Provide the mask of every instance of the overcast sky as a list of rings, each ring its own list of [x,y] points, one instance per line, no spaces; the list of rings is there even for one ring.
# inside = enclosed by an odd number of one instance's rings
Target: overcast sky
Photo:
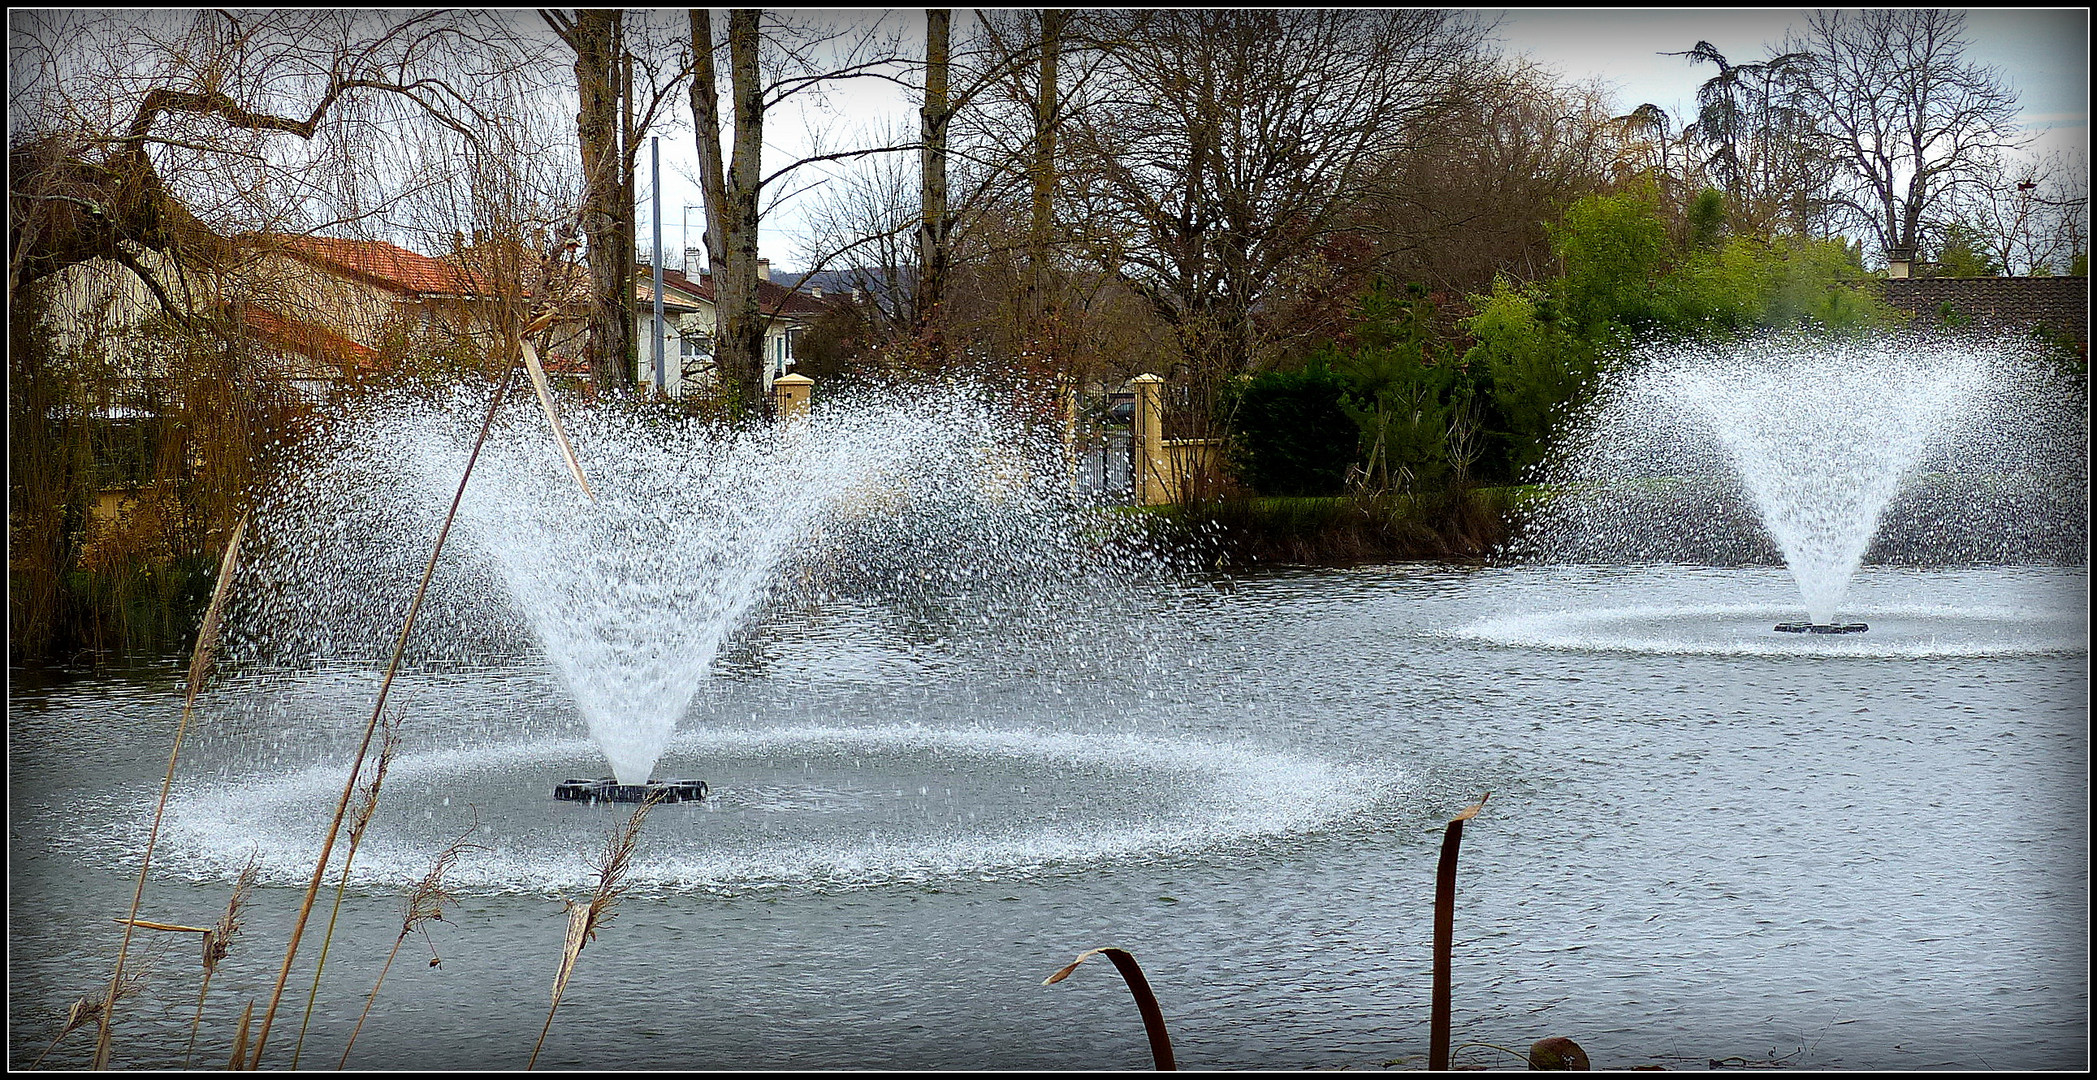
[[[1620,114],[1651,101],[1679,119],[1693,113],[1695,88],[1716,69],[1662,53],[1688,50],[1702,39],[1736,62],[1761,58],[1791,30],[1804,29],[1808,12],[1801,9],[1474,9],[1481,18],[1498,21],[1497,38],[1504,52],[1526,55],[1576,83],[1596,78],[1613,89]],[[1967,14],[1968,60],[1999,69],[2018,93],[2024,126],[2038,134],[2042,149],[2088,148],[2089,13],[2081,7],[1970,10]],[[675,252],[684,217],[683,203],[698,203],[697,185],[690,183],[689,132],[663,141],[665,247]],[[761,253],[781,269],[800,267],[799,221],[790,206],[761,227]],[[899,93],[880,92],[869,87],[832,101],[841,115],[871,119],[887,114],[908,121],[914,110]],[[783,116],[767,119],[768,145],[783,163],[800,138],[799,124]],[[921,43],[924,18],[919,10],[889,12]],[[840,19],[867,19],[878,13],[863,10],[822,13]],[[954,26],[959,39],[971,15],[957,10]],[[649,246],[646,204],[641,210],[642,247]],[[692,236],[699,234],[694,208]]]

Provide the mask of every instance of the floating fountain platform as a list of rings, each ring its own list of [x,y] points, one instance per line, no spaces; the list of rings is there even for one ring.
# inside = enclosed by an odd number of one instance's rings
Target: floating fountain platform
[[[708,786],[704,781],[678,779],[652,780],[645,784],[621,785],[614,778],[565,780],[554,787],[555,799],[588,803],[605,802],[640,802],[661,792],[663,802],[701,801],[708,793]]]
[[[1820,624],[1808,622],[1788,622],[1777,624],[1774,628],[1777,632],[1824,634],[1841,634],[1860,633],[1868,630],[1868,625],[1864,623],[1836,623]]]

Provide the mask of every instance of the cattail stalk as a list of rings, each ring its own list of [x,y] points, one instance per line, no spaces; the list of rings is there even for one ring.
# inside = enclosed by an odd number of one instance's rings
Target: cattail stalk
[[[1433,974],[1430,1029],[1429,1070],[1446,1072],[1450,1067],[1450,1040],[1453,925],[1457,860],[1463,824],[1480,812],[1490,793],[1486,792],[1478,803],[1459,813],[1446,827],[1438,868],[1433,931]]]

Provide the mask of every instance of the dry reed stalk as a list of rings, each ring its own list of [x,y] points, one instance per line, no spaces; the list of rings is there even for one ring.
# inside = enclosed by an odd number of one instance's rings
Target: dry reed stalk
[[[593,939],[597,930],[608,924],[615,915],[614,908],[631,884],[628,878],[641,827],[648,812],[662,800],[663,793],[659,791],[646,797],[637,807],[627,822],[614,830],[596,868],[598,883],[589,903],[579,904],[563,899],[569,921],[561,959],[554,982],[551,1008],[526,1068],[533,1068],[556,1013],[580,952],[588,940]]]
[[[1456,869],[1463,824],[1479,813],[1489,796],[1487,791],[1478,803],[1459,813],[1446,827],[1438,868],[1433,931],[1433,975],[1430,1032],[1429,1066],[1430,1071],[1447,1071],[1450,1065],[1451,980]]]
[[[217,965],[229,955],[231,943],[241,925],[239,914],[257,878],[260,856],[257,849],[237,880],[228,904],[219,921],[205,933],[202,944],[203,977],[185,1053],[185,1068],[189,1068],[193,1060],[194,1047],[209,986]]]
[[[243,1010],[237,1026],[232,1056],[227,1067],[228,1071],[242,1071],[250,1067],[248,1060],[248,1038],[253,1009],[253,1001],[250,1001]]]
[[[143,986],[160,954],[160,945],[149,946],[144,954],[120,984],[95,995],[78,999],[69,1008],[60,1031],[30,1068],[37,1068],[65,1037],[74,1031],[91,1024],[100,1025],[109,1014],[112,1001],[119,1002],[137,993]]]
[[[1066,979],[1089,957],[1103,954],[1109,957],[1124,978],[1136,1002],[1145,1027],[1157,1071],[1176,1071],[1176,1062],[1160,1008],[1145,976],[1132,955],[1120,948],[1104,947],[1083,952],[1073,961],[1044,980],[1044,985],[1052,985]]]
[[[443,921],[442,908],[457,898],[442,887],[442,877],[465,851],[480,847],[466,843],[467,838],[480,827],[476,814],[475,823],[440,854],[432,868],[410,893],[402,928],[367,998],[366,1004],[338,1062],[338,1070],[346,1067],[347,1059],[400,947],[411,933],[422,932],[426,944],[429,939],[424,925],[430,921]],[[439,962],[433,943],[431,966],[437,966]]]
[[[141,928],[159,931],[210,934],[213,928],[209,927],[196,927],[178,924],[172,924],[140,919],[126,919],[118,918],[111,921]]]
[[[250,1067],[258,1066],[305,928],[348,809],[357,778],[368,755],[395,675],[474,467],[517,367],[514,363],[506,367],[489,407],[438,535],[381,682],[379,694],[329,826],[291,933],[285,956],[257,1035]]]
[[[382,722],[381,746],[371,780],[355,813],[350,828],[348,848],[321,948],[290,1067],[297,1069],[306,1035],[354,860],[364,834],[376,810],[384,777],[401,743],[399,729],[405,709],[396,711],[391,718]]]
[[[536,394],[549,423],[561,454],[586,496],[594,500],[594,496],[555,409],[548,382],[536,350],[528,340],[520,340],[522,356]],[[542,317],[547,324],[551,321],[551,314]],[[541,324],[536,324],[526,329],[527,334]]]
[[[111,1025],[114,1005],[121,997],[118,991],[140,907],[157,836],[164,817],[179,753],[200,687],[211,666],[222,613],[248,519],[244,514],[230,535],[221,559],[213,594],[200,625],[187,678],[184,703],[142,859],[106,1001],[111,1006],[100,1011],[96,1049],[90,1067],[99,1070],[107,1068],[110,1053]]]

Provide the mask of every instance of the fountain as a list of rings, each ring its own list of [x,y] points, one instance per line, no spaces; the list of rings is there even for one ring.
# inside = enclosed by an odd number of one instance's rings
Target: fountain
[[[819,412],[804,429],[730,439],[673,417],[604,408],[567,414],[600,501],[576,490],[528,399],[498,419],[389,700],[403,740],[353,864],[307,1051],[341,1046],[434,859],[468,835],[442,886],[465,900],[434,925],[414,989],[380,994],[352,1066],[484,1069],[513,1066],[531,1050],[564,940],[558,900],[589,893],[615,808],[587,797],[617,756],[627,776],[706,777],[705,797],[661,806],[647,820],[620,920],[592,941],[548,1043],[562,1068],[630,1068],[684,1058],[767,1068],[1136,1067],[1143,1044],[1081,1037],[1130,1020],[1125,991],[1104,981],[1048,998],[1039,981],[1105,929],[1140,953],[1165,992],[1214,1006],[1167,1013],[1188,1051],[1215,1068],[1374,1066],[1426,1028],[1424,886],[1447,814],[1492,790],[1460,896],[1479,1002],[1582,1001],[1581,1044],[1600,1062],[1649,1061],[1659,1039],[1709,1059],[1795,1045],[1802,1068],[1901,1068],[1911,1033],[1966,1019],[1933,1063],[2044,1070],[2087,1066],[2087,573],[2081,566],[2081,415],[2058,424],[2051,384],[1984,348],[1978,407],[1949,411],[1904,473],[1829,618],[1870,620],[1867,634],[1771,633],[1800,614],[1802,592],[1711,420],[1686,399],[1700,383],[1688,355],[1613,383],[1568,462],[1547,560],[1479,568],[1417,564],[1244,575],[1229,592],[1183,572],[1068,490],[1056,456],[965,395]],[[395,636],[485,403],[380,401],[319,440],[252,525],[220,669],[199,700],[156,849],[146,911],[205,925],[253,858],[252,940],[231,953],[226,984],[257,986],[278,971],[271,935],[297,911]],[[130,902],[182,692],[172,663],[45,686],[16,672],[9,716],[11,1062],[34,1063],[112,950],[110,914]],[[126,1013],[123,1065],[182,1066],[195,984],[168,978],[163,1003]],[[239,1002],[214,987],[197,1053],[229,1054]],[[83,1066],[92,1041],[75,1037],[50,1061]],[[572,776],[583,799],[548,799],[548,783]]]
[[[1851,618],[1851,584],[1867,558],[1917,565],[2080,561],[2086,550],[2086,428],[2079,426],[2074,394],[2011,343],[1902,333],[1847,340],[1771,334],[1736,346],[1685,346],[1664,350],[1606,383],[1590,412],[1550,465],[1545,479],[1562,493],[1530,518],[1518,550],[1528,557],[1564,561],[1731,564],[1781,562],[1807,617],[1776,622],[1778,633],[1815,636],[1861,634],[1872,625]]]
[[[986,613],[1023,596],[1033,605],[1098,605],[1100,591],[1139,570],[1134,562],[1086,555],[1110,538],[1108,524],[1083,515],[1045,449],[1011,428],[967,391],[913,400],[871,397],[774,430],[731,433],[645,409],[581,409],[567,421],[596,494],[587,496],[562,465],[536,411],[519,404],[490,432],[460,506],[454,548],[448,550],[415,638],[418,662],[454,662],[515,654],[528,643],[551,666],[614,776],[556,784],[555,797],[568,801],[627,801],[661,791],[674,801],[704,798],[705,782],[653,780],[655,766],[728,642],[758,608],[872,584],[884,590],[962,590]],[[471,402],[389,400],[338,425],[263,514],[276,539],[260,553],[234,653],[252,658],[336,656],[384,641],[400,600],[411,593],[415,555],[464,469],[474,433]]]

